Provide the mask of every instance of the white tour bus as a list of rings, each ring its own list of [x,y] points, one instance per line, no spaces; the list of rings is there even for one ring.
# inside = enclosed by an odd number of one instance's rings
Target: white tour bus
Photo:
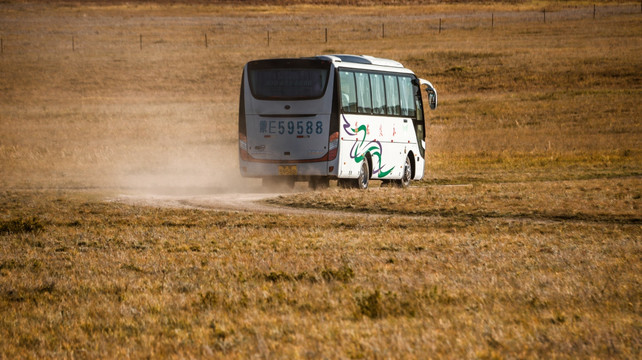
[[[337,179],[339,186],[367,188],[370,179],[384,180],[405,187],[412,181],[423,178],[425,161],[425,120],[420,88],[424,86],[428,92],[429,108],[434,109],[437,105],[437,93],[430,82],[416,77],[413,72],[396,61],[367,56],[345,55],[325,55],[307,58],[253,60],[244,67],[240,94],[239,121],[240,172],[245,177],[262,178],[265,185],[284,184],[293,186],[295,181],[308,181],[311,188],[327,187],[330,179]]]

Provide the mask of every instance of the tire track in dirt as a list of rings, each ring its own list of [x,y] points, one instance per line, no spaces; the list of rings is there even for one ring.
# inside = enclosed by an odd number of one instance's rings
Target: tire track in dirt
[[[223,211],[253,213],[266,213],[301,216],[326,216],[346,218],[347,217],[365,219],[383,219],[395,217],[402,217],[408,219],[435,221],[452,218],[457,218],[461,220],[477,220],[481,219],[520,222],[555,223],[563,222],[584,223],[603,223],[640,224],[640,217],[601,216],[553,214],[528,214],[524,213],[498,214],[492,212],[482,213],[445,213],[438,211],[420,214],[373,212],[364,212],[345,210],[334,210],[314,208],[303,208],[269,203],[265,200],[299,193],[303,191],[290,191],[288,192],[215,192],[203,194],[181,195],[137,194],[120,195],[107,201],[119,202],[137,206],[184,209],[194,209],[208,211]],[[468,187],[473,185],[467,184],[461,185],[441,185],[445,187],[460,186]]]
[[[109,201],[120,202],[137,206],[143,206],[167,208],[175,208],[192,209],[216,211],[224,211],[258,213],[270,213],[294,215],[316,215],[337,216],[344,217],[349,216],[372,217],[389,217],[393,215],[380,214],[352,213],[343,211],[303,208],[298,208],[265,203],[264,200],[275,198],[279,196],[296,194],[294,192],[286,193],[218,193],[202,195],[164,195],[150,194],[120,195],[115,198],[109,199]]]
[[[427,221],[437,221],[442,217],[430,215],[392,214],[361,212],[308,208],[301,208],[267,203],[266,200],[298,193],[297,191],[280,193],[270,192],[260,192],[214,193],[198,195],[170,195],[148,194],[124,194],[107,200],[137,206],[143,206],[180,209],[191,209],[207,211],[223,211],[261,214],[276,214],[300,216],[326,216],[340,218],[357,218],[362,220],[387,219],[401,216],[407,219],[413,219]]]

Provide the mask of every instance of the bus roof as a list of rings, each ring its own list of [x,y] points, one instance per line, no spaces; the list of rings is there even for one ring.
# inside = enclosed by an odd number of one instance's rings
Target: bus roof
[[[402,64],[394,60],[389,59],[381,58],[365,55],[354,55],[339,54],[335,55],[322,55],[317,57],[321,58],[330,59],[334,62],[345,62],[361,64],[374,65],[385,66],[399,68],[405,68]]]
[[[332,54],[334,55],[322,55],[316,56],[317,59],[328,60],[332,61],[335,67],[346,67],[363,69],[368,70],[378,70],[386,72],[391,72],[414,73],[409,69],[405,68],[401,63],[394,60],[364,55]]]
[[[377,70],[385,72],[396,72],[414,74],[410,69],[406,68],[399,62],[394,60],[364,55],[338,54],[331,54],[327,55],[319,55],[312,57],[303,57],[298,59],[311,60],[315,59],[332,62],[335,67],[346,67],[370,70]],[[272,59],[254,60],[258,62],[267,61],[296,60],[292,58],[288,59],[280,58],[282,59]]]

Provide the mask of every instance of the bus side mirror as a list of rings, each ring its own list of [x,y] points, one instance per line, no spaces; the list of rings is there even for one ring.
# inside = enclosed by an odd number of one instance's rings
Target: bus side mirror
[[[435,110],[437,107],[437,94],[434,88],[428,88],[427,90],[429,102],[429,106],[431,110]]]
[[[420,79],[420,83],[425,86],[428,97],[429,106],[431,110],[435,110],[437,107],[437,102],[438,104],[437,97],[438,99],[437,93],[435,89],[432,84],[428,81],[423,79]]]

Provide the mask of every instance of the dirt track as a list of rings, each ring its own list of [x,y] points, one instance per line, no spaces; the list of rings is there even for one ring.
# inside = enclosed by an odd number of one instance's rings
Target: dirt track
[[[254,213],[271,213],[297,215],[313,215],[336,216],[344,217],[349,216],[391,216],[389,215],[377,215],[361,213],[349,213],[329,210],[307,209],[282,206],[263,202],[265,200],[292,193],[274,193],[270,192],[262,193],[257,192],[247,193],[215,193],[203,195],[179,195],[133,194],[122,195],[109,199],[109,201],[120,202],[133,205],[140,206],[193,209],[221,211],[251,212]]]
[[[197,195],[161,195],[151,194],[129,195],[121,195],[110,201],[117,201],[135,205],[144,206],[178,208],[188,208],[214,210],[236,211],[259,212],[291,212],[296,210],[267,205],[259,201],[276,197],[282,194],[277,193],[217,193],[219,194]]]
[[[139,206],[209,210],[260,213],[270,213],[296,215],[316,215],[345,217],[349,216],[370,217],[389,217],[394,215],[338,211],[306,208],[299,208],[270,204],[262,201],[284,195],[293,194],[294,192],[283,193],[267,192],[238,192],[234,193],[216,193],[192,195],[170,195],[148,194],[122,194],[107,201],[118,202]]]

